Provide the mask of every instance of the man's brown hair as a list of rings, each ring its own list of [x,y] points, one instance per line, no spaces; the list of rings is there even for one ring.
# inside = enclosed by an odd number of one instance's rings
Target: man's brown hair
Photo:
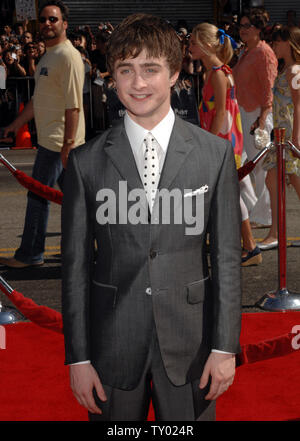
[[[135,58],[145,49],[149,57],[159,58],[165,57],[169,67],[171,76],[176,72],[181,70],[182,62],[182,52],[180,42],[175,31],[169,23],[158,17],[148,14],[137,13],[129,16],[122,21],[114,30],[109,39],[107,49],[107,64],[109,72],[113,75],[116,60],[124,60],[128,58]]]

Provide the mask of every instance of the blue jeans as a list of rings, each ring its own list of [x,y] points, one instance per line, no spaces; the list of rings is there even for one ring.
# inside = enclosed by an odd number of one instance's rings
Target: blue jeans
[[[47,200],[29,191],[27,197],[28,199],[23,233],[20,247],[16,251],[14,257],[19,261],[30,264],[43,260],[43,256],[45,245],[50,202]],[[43,184],[53,187],[57,182],[62,189],[64,171],[59,152],[53,152],[39,145],[32,173],[32,177]]]

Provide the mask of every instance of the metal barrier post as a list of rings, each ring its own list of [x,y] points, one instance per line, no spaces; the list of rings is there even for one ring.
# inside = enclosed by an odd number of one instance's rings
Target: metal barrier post
[[[291,143],[285,144],[285,128],[276,128],[274,130],[277,152],[277,181],[278,213],[278,282],[279,286],[276,291],[272,291],[264,295],[255,305],[266,311],[275,311],[300,310],[300,293],[290,292],[287,287],[286,266],[287,268],[286,235],[286,205],[285,172],[285,160],[286,148],[293,150],[300,158],[300,151],[294,146],[291,147]]]
[[[10,307],[4,306],[2,304],[0,300],[0,325],[9,324],[15,323],[21,320],[19,318],[20,314],[15,309]],[[13,292],[13,288],[0,276],[0,283],[7,293],[10,294]]]

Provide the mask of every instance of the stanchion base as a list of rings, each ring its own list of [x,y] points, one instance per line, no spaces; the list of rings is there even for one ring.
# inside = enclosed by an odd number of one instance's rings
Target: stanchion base
[[[296,310],[300,310],[300,293],[291,292],[286,288],[284,289],[280,289],[276,291],[265,294],[256,304],[256,306],[264,310],[269,311],[277,311]]]
[[[0,325],[8,324],[12,324],[18,322],[23,321],[24,319],[20,313],[16,310],[12,308],[0,305]]]

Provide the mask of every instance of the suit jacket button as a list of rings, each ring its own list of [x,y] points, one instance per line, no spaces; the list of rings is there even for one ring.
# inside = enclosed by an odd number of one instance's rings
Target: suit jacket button
[[[148,287],[145,292],[146,292],[147,295],[151,295],[152,293],[151,287]]]
[[[157,252],[154,250],[150,250],[150,258],[153,259],[157,256]]]

